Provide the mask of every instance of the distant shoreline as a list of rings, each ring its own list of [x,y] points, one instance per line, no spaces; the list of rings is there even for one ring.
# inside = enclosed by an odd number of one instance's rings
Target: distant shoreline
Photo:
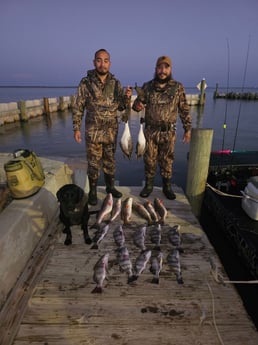
[[[72,86],[61,86],[53,85],[55,86],[43,85],[0,85],[0,88],[54,88],[64,88],[62,89],[72,88],[77,89],[78,85]],[[219,86],[219,89],[240,89],[247,90],[258,89],[258,86],[247,86],[243,88],[244,87],[238,86]],[[196,89],[196,86],[185,86],[185,89]],[[215,86],[208,86],[207,88],[211,89],[215,89],[217,87]]]
[[[1,86],[0,84],[0,88],[77,88],[77,86],[35,86],[31,85],[27,86],[23,85],[21,86],[15,85],[3,86],[5,85]]]

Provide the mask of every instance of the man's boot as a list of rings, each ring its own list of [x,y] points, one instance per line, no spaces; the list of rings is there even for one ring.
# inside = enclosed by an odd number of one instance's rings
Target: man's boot
[[[163,192],[167,198],[167,199],[172,200],[176,199],[176,196],[172,189],[171,184],[171,183],[170,179],[163,178]]]
[[[111,193],[114,198],[120,198],[122,197],[122,193],[117,190],[114,186],[115,182],[115,179],[113,175],[110,175],[105,173],[104,176],[106,187],[106,191],[107,193]]]
[[[91,205],[96,205],[98,203],[97,196],[97,180],[92,180],[94,179],[89,178],[89,188],[90,188],[88,196],[88,203]]]
[[[145,185],[143,189],[140,193],[140,196],[144,198],[148,197],[152,192],[153,190],[153,186],[154,178],[146,178]]]

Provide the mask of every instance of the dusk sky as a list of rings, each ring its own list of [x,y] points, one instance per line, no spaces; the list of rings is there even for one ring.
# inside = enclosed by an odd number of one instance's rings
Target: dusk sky
[[[227,76],[229,71],[229,86],[242,86],[244,80],[246,87],[258,86],[258,0],[128,0],[0,0],[0,85],[34,85],[77,86],[80,80],[93,65],[92,61],[95,51],[103,47],[111,53],[111,72],[125,85],[141,84],[153,77],[156,58],[162,55],[169,55],[173,62],[173,77],[181,82],[187,87],[196,86],[203,77],[209,86],[214,87],[217,82],[221,86],[227,86]]]

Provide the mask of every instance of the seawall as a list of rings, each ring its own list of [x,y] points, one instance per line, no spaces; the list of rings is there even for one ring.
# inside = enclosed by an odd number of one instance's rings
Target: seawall
[[[49,98],[38,99],[30,100],[15,102],[4,103],[0,103],[0,126],[10,123],[28,121],[32,118],[44,115],[47,115],[53,112],[62,111],[71,108],[74,101],[74,95],[70,96],[64,96]]]

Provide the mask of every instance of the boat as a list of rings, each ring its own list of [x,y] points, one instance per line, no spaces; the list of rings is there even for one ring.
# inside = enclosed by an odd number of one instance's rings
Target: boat
[[[255,195],[250,195],[250,186],[255,191],[257,187],[258,175],[258,151],[242,151],[223,150],[211,152],[209,170],[203,203],[203,208],[210,213],[212,219],[224,233],[240,258],[254,279],[258,279],[258,209],[258,193],[256,201]]]

